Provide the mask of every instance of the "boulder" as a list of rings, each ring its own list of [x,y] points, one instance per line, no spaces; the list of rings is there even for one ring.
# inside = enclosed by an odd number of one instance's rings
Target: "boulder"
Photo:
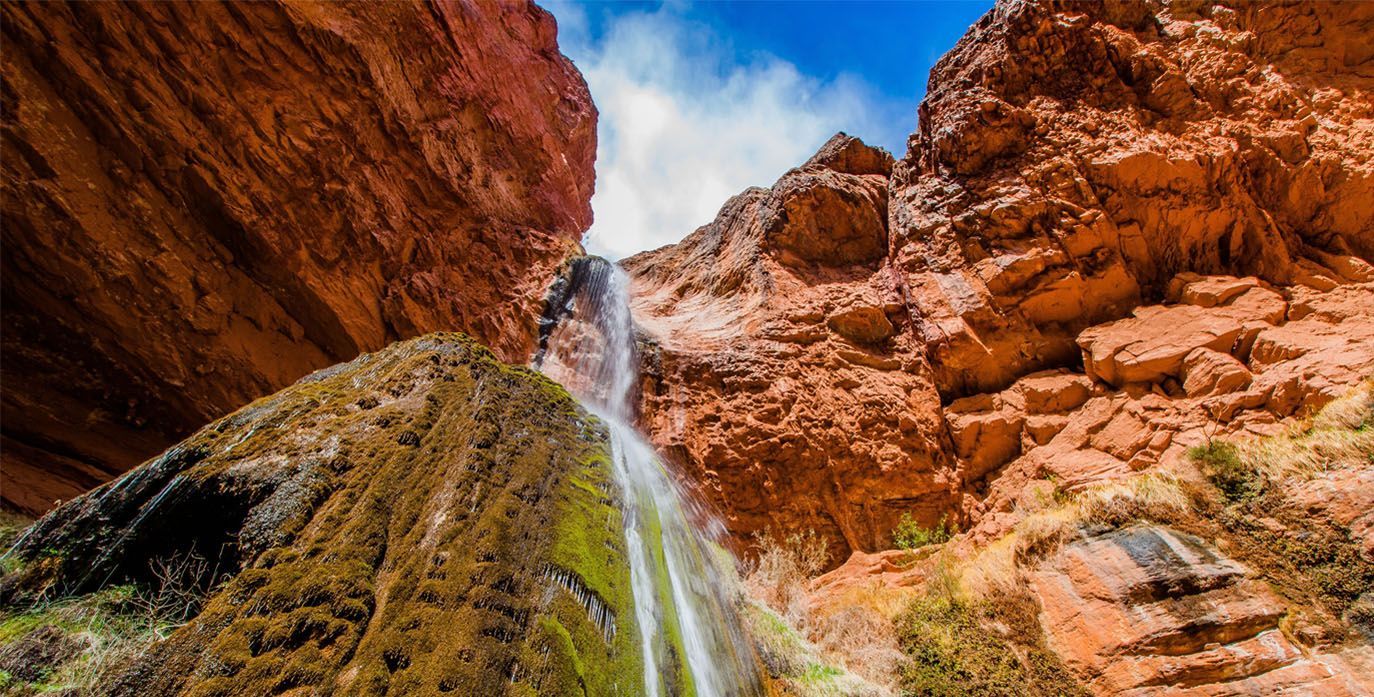
[[[1179,288],[1176,294],[1171,291],[1171,295],[1177,295],[1176,300],[1183,303],[1203,307],[1213,307],[1226,304],[1251,288],[1259,287],[1259,280],[1253,277],[1239,278],[1228,276],[1203,276],[1193,273],[1185,273],[1178,276],[1170,285],[1178,284]]]
[[[1018,380],[1014,386],[1023,397],[1026,414],[1054,414],[1063,413],[1076,408],[1086,402],[1091,394],[1092,382],[1087,376],[1060,370],[1033,373]]]
[[[957,400],[948,407],[945,412],[956,454],[965,467],[964,478],[970,481],[976,480],[995,470],[1021,453],[1021,435],[1025,420],[1025,413],[1009,404],[982,395]]]
[[[1243,389],[1249,385],[1252,377],[1250,371],[1239,361],[1229,354],[1223,353],[1201,346],[1186,355],[1182,368],[1183,388],[1188,395],[1193,397],[1234,392]]]
[[[887,253],[886,216],[886,177],[879,175],[856,175],[839,172],[817,163],[790,172],[775,184],[765,205],[762,222],[771,245],[777,252],[781,261],[794,266],[810,264],[839,267],[874,262]]]
[[[1229,316],[1190,305],[1168,307],[1154,306],[1139,308],[1134,317],[1091,328],[1080,334],[1076,341],[1083,350],[1085,369],[1090,376],[1118,387],[1137,382],[1158,383],[1169,377],[1179,377],[1185,357],[1195,349],[1204,348],[1230,353],[1243,332],[1240,322]]]
[[[860,343],[875,343],[883,340],[892,335],[894,328],[881,307],[857,306],[843,309],[827,317],[827,324],[832,330],[853,341]]]

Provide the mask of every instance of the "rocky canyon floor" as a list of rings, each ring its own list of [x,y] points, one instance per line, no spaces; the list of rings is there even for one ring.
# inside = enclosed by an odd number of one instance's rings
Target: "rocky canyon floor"
[[[590,223],[597,111],[547,12],[527,2],[338,4],[285,0],[267,3],[3,5],[3,230],[0,490],[6,509],[0,600],[0,693],[87,695],[1372,695],[1374,684],[1374,3],[1002,0],[934,67],[905,152],[890,153],[841,132],[771,185],[743,190],[683,241],[610,264],[584,256],[577,240]]]

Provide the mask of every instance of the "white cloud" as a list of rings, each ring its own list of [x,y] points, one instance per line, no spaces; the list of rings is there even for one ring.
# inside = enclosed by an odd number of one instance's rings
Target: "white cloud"
[[[592,203],[596,219],[584,242],[590,252],[616,259],[677,241],[713,218],[726,199],[750,186],[768,186],[789,168],[800,164],[840,129],[858,135],[880,132],[875,124],[891,116],[890,111],[860,79],[846,76],[827,82],[799,73],[793,64],[763,53],[740,60],[733,49],[707,27],[682,18],[668,5],[652,13],[630,13],[611,19],[595,45],[588,38],[586,5],[550,3],[560,23],[560,46],[586,77],[600,114],[596,191]]]

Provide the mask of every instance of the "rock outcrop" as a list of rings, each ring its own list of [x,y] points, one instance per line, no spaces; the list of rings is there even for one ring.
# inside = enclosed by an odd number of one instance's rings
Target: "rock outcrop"
[[[319,368],[424,331],[465,330],[513,362],[527,359],[544,284],[590,223],[596,114],[582,78],[557,49],[553,17],[527,2],[341,4],[286,0],[269,3],[6,4],[3,8],[3,270],[3,495],[7,504],[38,512],[129,468],[210,420]]]
[[[890,544],[890,532],[902,513],[916,510],[931,519],[953,503],[957,488],[945,447],[939,398],[884,258],[888,155],[840,133],[804,166],[786,173],[771,189],[752,189],[728,201],[717,218],[679,244],[633,257],[622,263],[633,279],[632,308],[645,337],[643,426],[699,493],[722,512],[727,528],[742,540],[765,528],[785,533],[811,528],[828,538],[837,561],[854,549],[880,549]]]
[[[1366,647],[1344,652],[1306,653],[1279,628],[1288,608],[1282,599],[1250,570],[1194,536],[1155,526],[1138,526],[1070,544],[1034,574],[1032,584],[1042,605],[1049,646],[1089,683],[1096,694],[1131,695],[1229,695],[1299,693],[1358,696],[1374,689],[1367,670],[1374,662],[1374,649]]]
[[[639,255],[623,263],[635,280],[635,312],[648,342],[644,427],[723,511],[729,528],[742,539],[764,528],[814,529],[830,538],[837,563],[850,550],[881,550],[902,512],[932,526],[943,516],[975,528],[1011,501],[997,491],[1015,491],[1037,467],[1080,484],[1173,462],[1204,437],[1271,430],[1279,419],[1318,408],[1374,370],[1367,306],[1374,297],[1374,168],[1371,163],[1373,56],[1360,38],[1374,26],[1374,8],[1337,4],[1065,3],[1001,2],[936,67],[906,156],[889,167],[886,155],[841,135],[769,189],[752,189],[726,203],[716,220],[673,246]]]
[[[103,695],[243,695],[309,691],[345,695],[406,694],[640,694],[643,674],[617,486],[612,478],[606,429],[553,382],[527,369],[505,366],[471,339],[451,333],[422,336],[324,370],[214,422],[152,461],[49,513],[21,538],[0,592],[6,602],[36,594],[82,593],[115,583],[156,586],[156,562],[196,557],[204,574],[190,586],[208,594],[195,618],[141,655]]]
[[[1374,108],[1368,98],[1373,58],[1366,38],[1374,22],[1374,8],[1365,5],[1261,3],[1074,2],[1000,2],[934,68],[909,152],[894,168],[889,194],[891,254],[920,323],[942,395],[957,396],[1000,389],[1033,369],[1076,363],[1075,339],[1085,327],[1126,316],[1135,306],[1159,302],[1178,273],[1253,275],[1277,284],[1367,281],[1367,265],[1346,266],[1345,258],[1374,256],[1374,168],[1368,143],[1374,142]]]

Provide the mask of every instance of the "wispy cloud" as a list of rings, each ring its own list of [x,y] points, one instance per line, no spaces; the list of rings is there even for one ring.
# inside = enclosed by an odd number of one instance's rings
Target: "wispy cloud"
[[[709,27],[684,18],[667,5],[654,12],[634,12],[610,18],[594,41],[590,34],[586,5],[550,3],[560,23],[560,45],[585,75],[600,113],[596,192],[593,201],[595,221],[585,240],[588,251],[615,259],[677,241],[712,218],[727,198],[752,185],[768,185],[789,168],[800,164],[837,130],[858,134],[880,133],[901,117],[858,77],[844,76],[826,82],[801,73],[790,63],[768,54],[740,55]]]

